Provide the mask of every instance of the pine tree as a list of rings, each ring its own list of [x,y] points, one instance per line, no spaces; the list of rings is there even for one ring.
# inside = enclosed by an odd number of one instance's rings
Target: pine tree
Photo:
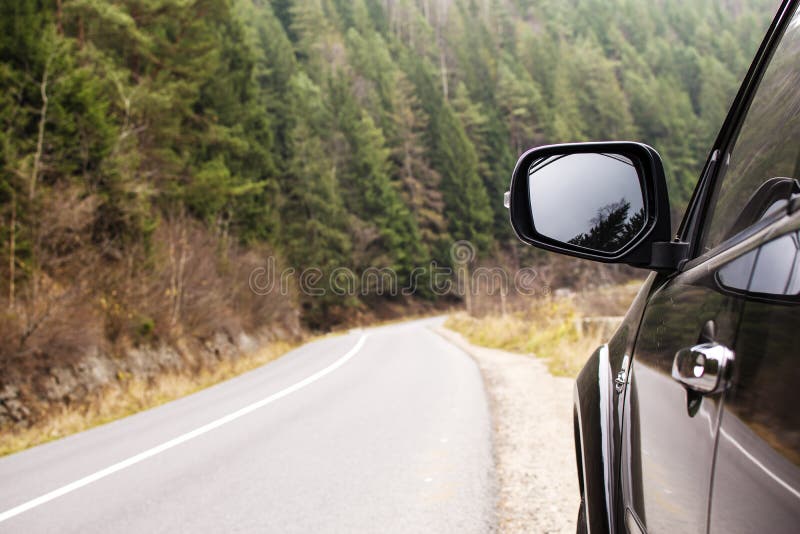
[[[429,72],[421,62],[412,60],[410,76],[415,82],[417,93],[429,118],[429,126],[425,142],[430,148],[429,156],[433,166],[441,176],[441,187],[445,204],[445,217],[450,235],[456,240],[470,240],[479,250],[487,251],[490,239],[491,224],[491,211],[485,187],[478,174],[478,165],[476,153],[455,114],[448,103],[444,101],[441,91],[436,87]]]

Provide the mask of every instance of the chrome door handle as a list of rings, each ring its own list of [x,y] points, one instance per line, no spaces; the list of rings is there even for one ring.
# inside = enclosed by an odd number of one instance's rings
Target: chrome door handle
[[[689,348],[679,350],[675,356],[672,369],[672,377],[690,389],[703,394],[713,393],[723,390],[726,384],[730,365],[734,359],[734,352],[724,346],[717,343],[712,342],[700,344]]]

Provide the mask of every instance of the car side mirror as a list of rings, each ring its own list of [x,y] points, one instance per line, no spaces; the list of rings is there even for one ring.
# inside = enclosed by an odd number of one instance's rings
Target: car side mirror
[[[513,173],[508,199],[511,222],[516,234],[523,242],[548,250],[576,257],[611,263],[625,263],[640,267],[667,270],[675,269],[689,247],[681,243],[670,243],[670,213],[663,165],[657,152],[647,145],[630,142],[604,142],[551,145],[529,150],[520,157]]]

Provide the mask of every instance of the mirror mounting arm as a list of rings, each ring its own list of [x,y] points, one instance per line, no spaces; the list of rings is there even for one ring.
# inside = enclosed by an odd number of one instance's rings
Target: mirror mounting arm
[[[689,249],[689,243],[678,241],[673,241],[669,242],[656,242],[652,243],[651,256],[651,260],[648,268],[658,271],[675,271],[679,269],[683,263],[688,259]]]

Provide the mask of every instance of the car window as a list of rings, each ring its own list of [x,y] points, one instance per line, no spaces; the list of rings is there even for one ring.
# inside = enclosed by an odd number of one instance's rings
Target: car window
[[[800,124],[800,8],[794,14],[763,76],[729,156],[727,170],[719,177],[701,242],[703,252],[713,249],[722,242],[756,222],[785,207],[792,195],[800,193]]]

